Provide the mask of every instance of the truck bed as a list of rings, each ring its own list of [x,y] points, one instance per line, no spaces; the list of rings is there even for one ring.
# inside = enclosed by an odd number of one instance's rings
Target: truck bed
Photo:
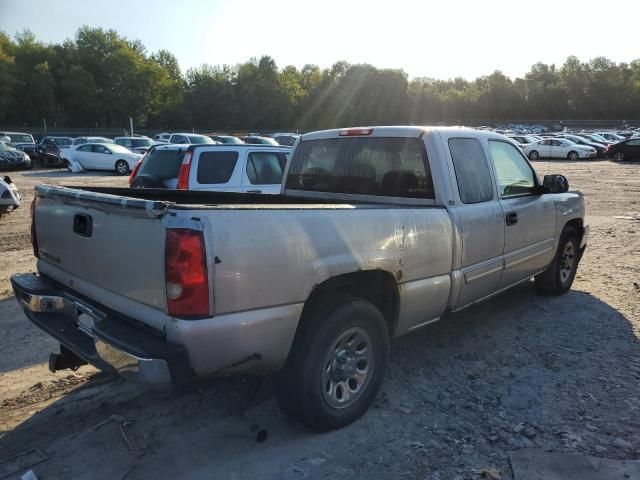
[[[247,193],[225,192],[190,191],[184,190],[122,188],[116,187],[90,187],[64,186],[64,188],[120,197],[124,197],[170,203],[177,205],[208,206],[250,206],[257,208],[264,206],[280,206],[284,207],[312,205],[316,207],[331,205],[335,207],[357,204],[365,204],[365,202],[350,201],[347,205],[344,200],[335,200],[323,198],[303,198],[280,195],[267,195]]]

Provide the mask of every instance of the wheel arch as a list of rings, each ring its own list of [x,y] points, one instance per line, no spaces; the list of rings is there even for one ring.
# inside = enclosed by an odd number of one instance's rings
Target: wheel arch
[[[388,327],[389,335],[392,336],[397,326],[398,320],[399,298],[399,291],[396,279],[390,272],[379,269],[363,270],[337,275],[327,279],[313,288],[304,305],[297,331],[299,331],[305,320],[310,317],[309,312],[321,304],[329,295],[335,294],[346,295],[362,299],[370,302],[378,308],[382,314]]]
[[[578,244],[580,244],[584,235],[584,223],[583,219],[579,218],[575,218],[570,220],[563,226],[563,232],[567,227],[572,228],[578,233]]]

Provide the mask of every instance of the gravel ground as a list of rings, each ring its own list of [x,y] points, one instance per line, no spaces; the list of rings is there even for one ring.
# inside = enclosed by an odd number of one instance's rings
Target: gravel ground
[[[154,390],[107,377],[86,366],[73,375],[48,373],[45,362],[55,343],[28,323],[12,297],[7,281],[10,274],[34,269],[27,229],[32,186],[40,182],[94,185],[125,185],[127,179],[104,175],[33,171],[13,175],[25,199],[23,207],[0,221],[0,460],[35,446],[50,458],[32,468],[41,479],[239,478],[284,479],[323,478],[401,478],[434,479],[512,478],[508,453],[525,447],[558,452],[577,452],[614,459],[640,458],[640,216],[640,165],[602,162],[536,162],[539,173],[562,173],[586,195],[592,234],[572,291],[561,297],[542,297],[528,284],[396,341],[392,344],[391,361],[383,389],[371,410],[362,419],[339,431],[319,435],[311,433],[281,415],[274,398],[272,379],[234,377],[192,385],[180,391]]]

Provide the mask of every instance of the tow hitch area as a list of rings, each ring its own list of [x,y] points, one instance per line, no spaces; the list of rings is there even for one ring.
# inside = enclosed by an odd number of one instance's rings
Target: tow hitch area
[[[49,370],[53,373],[60,370],[71,369],[69,370],[76,371],[80,366],[87,365],[87,362],[63,345],[60,345],[60,353],[51,353],[49,357]]]

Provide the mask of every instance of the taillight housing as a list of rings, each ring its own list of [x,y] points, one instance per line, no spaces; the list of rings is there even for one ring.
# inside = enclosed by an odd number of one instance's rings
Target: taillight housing
[[[39,259],[39,252],[37,240],[36,224],[35,219],[35,214],[37,203],[37,196],[35,196],[30,205],[30,216],[31,220],[30,227],[30,237],[33,249],[34,256]]]
[[[130,175],[129,180],[129,186],[131,186],[140,169],[142,162],[146,155],[142,157],[141,157],[136,164],[133,169]]]
[[[177,185],[177,189],[186,190],[188,189],[188,184],[190,172],[192,156],[192,152],[188,150],[185,154],[179,171]]]
[[[165,272],[167,311],[169,315],[179,317],[190,317],[201,318],[210,316],[209,289],[208,274],[204,241],[202,232],[189,229],[170,229],[166,232],[165,255]]]

